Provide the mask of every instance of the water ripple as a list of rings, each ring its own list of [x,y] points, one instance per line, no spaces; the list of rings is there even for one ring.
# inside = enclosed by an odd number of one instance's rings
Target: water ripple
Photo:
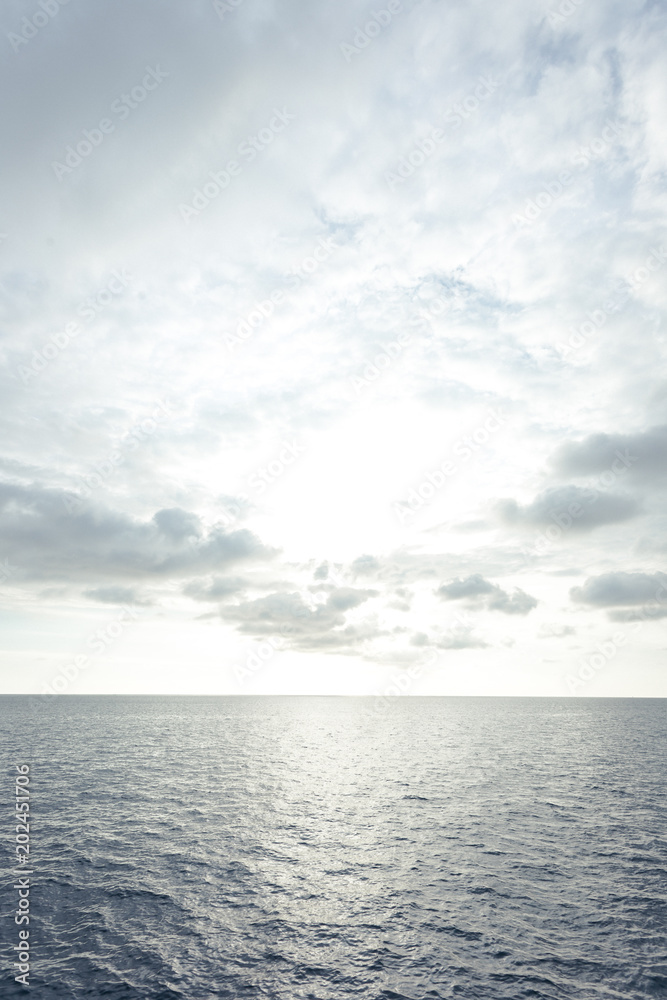
[[[6,754],[32,764],[34,883],[31,895],[34,995],[40,999],[103,997],[113,1000],[200,1000],[250,998],[281,1000],[466,1000],[635,1000],[667,996],[665,929],[667,856],[662,790],[666,764],[663,702],[642,700],[404,699],[391,703],[369,723],[364,699],[304,698],[67,698],[46,701],[39,719],[21,697],[0,699]],[[23,995],[6,966],[7,998]]]

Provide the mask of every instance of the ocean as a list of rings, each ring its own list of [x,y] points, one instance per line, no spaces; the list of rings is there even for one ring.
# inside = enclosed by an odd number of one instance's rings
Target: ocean
[[[247,697],[4,696],[0,701],[4,760],[1,849],[11,871],[4,879],[2,906],[3,998],[29,995],[15,980],[17,873],[14,851],[14,781],[18,767],[29,767],[30,837],[29,900],[30,988],[39,1000],[103,997],[109,1000],[228,998],[411,1000],[466,998],[473,1000],[601,1000],[667,997],[667,864],[665,700],[636,699],[426,698]]]

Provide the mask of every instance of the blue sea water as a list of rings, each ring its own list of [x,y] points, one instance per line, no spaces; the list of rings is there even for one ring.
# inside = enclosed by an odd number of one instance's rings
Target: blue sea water
[[[0,698],[4,756],[2,850],[12,866],[14,764],[31,766],[31,988],[38,999],[104,997],[111,1000],[223,998],[473,1000],[603,1000],[667,996],[667,854],[664,788],[666,737],[664,700],[404,698],[380,707],[370,698],[59,697],[45,700],[18,696]],[[3,998],[27,994],[11,970],[16,890],[11,872],[5,879],[2,902]]]

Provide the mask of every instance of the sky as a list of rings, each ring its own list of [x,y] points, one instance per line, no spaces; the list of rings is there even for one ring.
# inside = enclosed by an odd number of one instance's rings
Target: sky
[[[399,1],[158,0],[6,0],[0,12],[2,173],[0,193],[0,639],[3,692],[233,694],[667,696],[667,396],[666,351],[667,3],[639,0],[403,0]]]

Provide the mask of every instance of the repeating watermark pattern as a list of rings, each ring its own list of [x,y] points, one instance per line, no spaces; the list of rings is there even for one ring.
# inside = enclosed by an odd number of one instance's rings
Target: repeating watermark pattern
[[[593,653],[589,653],[587,657],[581,660],[576,675],[569,674],[564,678],[570,694],[574,694],[589,681],[616,656],[617,651],[627,642],[627,633],[620,631],[599,643]]]
[[[547,513],[554,523],[550,525],[542,532],[536,536],[531,548],[522,548],[522,553],[525,557],[545,554],[548,549],[556,544],[568,530],[579,521],[590,507],[616,483],[619,477],[625,475],[630,467],[638,460],[638,456],[632,455],[627,447],[623,452],[617,449],[616,456],[610,468],[601,473],[594,486],[585,488],[582,493],[585,504],[572,501],[565,507],[554,508]]]
[[[564,679],[570,694],[574,695],[589,682],[614,659],[618,651],[628,640],[628,634],[623,631],[619,631],[597,645],[595,651],[580,661],[576,674],[567,673]],[[645,623],[658,615],[663,617],[667,591],[661,584],[656,591],[653,599],[641,607],[637,613],[638,620],[634,622],[631,632],[636,632],[642,629]]]
[[[658,248],[649,248],[650,252],[643,265],[637,268],[629,275],[617,282],[616,289],[619,294],[619,298],[606,300],[600,307],[586,313],[586,320],[577,327],[573,326],[569,328],[570,335],[567,341],[558,343],[556,348],[564,359],[585,345],[587,341],[605,325],[609,317],[621,311],[630,299],[630,293],[636,291],[650,279],[651,275],[662,267],[667,259],[667,251],[663,245]]]
[[[465,464],[487,446],[492,436],[498,432],[506,423],[506,417],[500,409],[490,410],[487,417],[475,430],[459,439],[451,449],[453,455],[459,460],[458,464],[450,458],[443,460],[432,470],[426,473],[420,483],[410,489],[405,500],[394,502],[392,506],[399,520],[403,524],[431,502],[439,491],[444,487],[448,479],[456,475]]]
[[[376,714],[380,711],[384,710],[392,699],[406,695],[426,669],[434,665],[438,658],[438,653],[434,649],[426,660],[410,665],[401,672],[393,676],[383,687],[381,691],[376,691],[373,696],[375,700],[372,711]]]
[[[402,11],[402,3],[398,0],[389,0],[387,8],[373,12],[371,19],[362,26],[357,26],[352,42],[342,42],[339,47],[345,61],[349,64],[354,56],[359,54],[368,47],[373,39],[377,38],[380,34],[391,22],[396,14]]]
[[[283,475],[287,467],[293,464],[295,460],[304,453],[305,449],[294,441],[284,444],[277,458],[271,460],[266,467],[258,468],[249,478],[249,486],[259,495],[265,492],[267,488]]]
[[[516,227],[530,226],[538,219],[540,215],[558,201],[575,180],[575,175],[569,170],[563,170],[553,179],[545,184],[538,194],[526,202],[523,215],[516,213],[512,216],[512,221]],[[590,164],[601,157],[622,135],[624,130],[622,125],[607,119],[605,127],[600,136],[593,139],[589,145],[580,147],[571,158],[571,166],[579,166],[583,172]]]
[[[394,341],[380,345],[381,351],[377,354],[365,365],[360,374],[351,377],[351,383],[357,397],[366,388],[373,383],[404,353],[404,349],[409,345],[412,339],[412,332],[408,331],[398,335]]]
[[[0,585],[5,583],[14,575],[15,567],[11,566],[7,558],[2,562],[0,562]]]
[[[218,507],[221,517],[222,524],[226,528],[231,526],[246,515],[250,503],[248,495],[244,493],[239,493],[233,498],[226,500],[226,502]],[[190,546],[197,549],[200,543],[198,538],[190,538]]]
[[[553,28],[565,22],[586,0],[563,0],[557,8],[552,8],[549,12],[549,25]]]
[[[305,447],[294,441],[283,443],[282,447],[276,458],[271,459],[266,465],[258,468],[249,476],[248,485],[254,492],[256,496],[260,496],[281,477],[292,464],[306,451]],[[245,516],[253,502],[247,492],[239,492],[235,497],[226,499],[224,504],[220,504],[217,509],[221,516],[222,525],[226,528],[230,527]],[[189,541],[192,547],[198,548],[200,540],[193,538]]]
[[[478,83],[473,92],[468,95],[460,102],[453,104],[444,115],[444,123],[457,130],[475,113],[483,102],[493,95],[500,85],[500,81],[495,80],[490,76],[479,76]]]
[[[385,171],[385,179],[392,192],[414,174],[436,151],[438,147],[446,138],[445,128],[457,129],[476,112],[480,105],[498,89],[501,83],[490,77],[480,76],[478,84],[474,91],[458,103],[452,105],[444,115],[444,124],[442,128],[430,126],[426,136],[416,141],[411,151],[405,156],[400,158],[394,171]]]
[[[71,0],[39,0],[39,9],[30,17],[24,16],[20,23],[20,33],[12,32],[7,33],[7,37],[15,53],[18,53],[22,46],[27,45],[31,39],[59,13],[61,7],[67,5]]]
[[[17,763],[15,781],[15,852],[17,867],[13,874],[18,877],[13,887],[17,892],[17,905],[14,915],[14,921],[18,928],[18,944],[13,945],[12,952],[16,953],[13,968],[17,971],[14,980],[29,988],[30,968],[30,946],[29,939],[31,878],[34,874],[30,854],[30,765]]]
[[[333,237],[322,237],[311,255],[307,255],[296,265],[287,272],[284,279],[288,284],[291,291],[295,291],[300,288],[303,283],[307,282],[310,278],[331,255],[333,251],[340,248]]]
[[[86,645],[95,652],[93,657],[83,653],[76,655],[72,661],[60,669],[57,674],[53,676],[49,682],[43,682],[40,696],[56,696],[64,693],[67,689],[84,671],[88,670],[95,661],[95,657],[104,653],[108,650],[132,623],[136,622],[140,616],[140,612],[134,608],[122,604],[121,613],[104,626],[98,628],[86,638]]]
[[[413,663],[393,675],[381,688],[373,693],[373,701],[371,705],[366,705],[363,714],[367,721],[377,717],[386,711],[394,700],[406,696],[424,674],[435,666],[441,655],[437,650],[433,649],[424,660]]]
[[[68,514],[74,514],[80,511],[93,492],[105,484],[115,473],[125,460],[124,452],[133,452],[139,448],[160,429],[160,424],[166,419],[173,416],[174,404],[167,400],[160,400],[153,409],[150,416],[139,421],[125,434],[118,448],[108,454],[106,458],[94,465],[93,469],[81,476],[76,486],[79,491],[77,496],[66,495],[62,498]]]
[[[237,159],[230,159],[222,170],[209,172],[207,181],[193,192],[190,204],[179,204],[179,211],[183,221],[187,226],[193,218],[197,218],[221,193],[229,187],[233,178],[239,176],[243,171],[243,164]],[[266,149],[274,140],[297,117],[284,107],[280,110],[274,107],[273,115],[265,127],[261,128],[255,135],[248,136],[237,148],[237,156],[249,163],[253,161],[259,153]]]
[[[59,356],[81,332],[81,325],[75,322],[69,322],[63,330],[52,335],[49,341],[39,349],[33,350],[31,365],[18,365],[17,374],[25,386],[40,375],[53,360]],[[88,325],[119,296],[123,294],[133,278],[124,268],[121,271],[113,271],[111,279],[94,296],[85,298],[76,311]]]
[[[266,666],[268,662],[272,659],[276,652],[284,650],[285,646],[285,638],[273,636],[264,640],[256,645],[246,658],[243,664],[234,664],[232,670],[239,686],[245,686],[247,680],[253,677]]]
[[[102,144],[106,136],[112,134],[117,126],[112,119],[105,117],[98,122],[97,127],[82,130],[82,137],[75,145],[67,145],[62,162],[54,160],[51,165],[57,179],[62,182],[63,177],[70,174],[78,167]],[[121,121],[126,120],[130,115],[146,98],[153,91],[170,75],[158,66],[154,68],[148,66],[140,84],[133,87],[129,93],[123,93],[111,103],[110,110]]]
[[[213,0],[213,7],[221,21],[223,20],[228,13],[231,13],[239,7],[245,0]]]
[[[556,343],[556,349],[564,358],[583,346],[591,336],[598,332],[606,323],[608,318],[621,310],[630,297],[626,295],[624,299],[605,301],[601,307],[586,313],[586,320],[577,327],[570,326],[570,336],[567,342]]]
[[[429,325],[429,320],[437,318],[443,315],[451,309],[451,302],[441,296],[437,295],[419,304],[428,313],[428,317],[424,315],[414,316],[409,320],[409,325],[413,327],[418,327],[423,332]]]
[[[297,606],[289,618],[276,626],[274,635],[256,644],[242,663],[235,664],[232,669],[239,687],[245,687],[250,679],[256,677],[271,661],[277,652],[285,652],[289,638],[294,636],[296,629],[294,620],[305,619],[327,601],[324,596],[314,596],[309,587],[298,591],[297,595],[305,603]],[[368,720],[386,710],[393,699],[407,695],[424,673],[436,665],[442,654],[439,649],[431,649],[427,657],[393,674],[372,696],[374,700],[371,706],[365,705],[363,714]],[[441,636],[440,649],[448,648],[441,643],[460,638],[462,634],[468,635],[474,626],[473,620],[464,613],[456,613],[451,620],[449,629]],[[327,582],[338,588],[348,585],[338,573],[329,569],[327,575]]]
[[[626,276],[625,280],[633,291],[637,290],[650,279],[652,273],[661,268],[667,260],[667,250],[663,245],[658,248],[649,248],[650,252],[643,265],[638,268],[628,276]]]
[[[273,635],[257,643],[245,659],[244,664],[235,664],[232,669],[239,686],[245,686],[247,681],[264,669],[273,658],[276,652],[285,652],[287,643],[297,630],[295,622],[306,619],[313,613],[321,609],[326,602],[326,595],[322,593],[313,594],[311,587],[303,587],[295,591],[295,595],[300,601],[286,619],[276,625]],[[335,588],[350,586],[335,569],[327,564],[326,569],[326,585]]]
[[[367,362],[357,375],[350,376],[350,382],[354,391],[355,399],[366,389],[375,382],[396,362],[412,340],[413,332],[424,338],[428,337],[431,329],[429,321],[443,315],[452,309],[452,302],[447,300],[440,295],[436,295],[420,303],[422,310],[428,314],[414,315],[408,321],[408,326],[412,329],[397,336],[395,340],[388,343],[377,343],[377,347],[381,348],[380,352]]]
[[[276,307],[285,303],[290,296],[283,288],[275,287],[268,294],[266,298],[256,303],[238,324],[234,334],[225,334],[225,341],[228,351],[232,352],[242,343],[248,340],[252,335],[273,313]],[[283,280],[287,283],[289,291],[295,291],[314,274],[339,246],[332,237],[323,238],[319,241],[313,253],[305,257],[287,273]]]
[[[132,281],[134,277],[125,269],[112,272],[112,276],[105,286],[97,291],[95,295],[84,299],[77,309],[77,313],[86,322],[91,321],[112,302],[115,296],[121,295]]]

